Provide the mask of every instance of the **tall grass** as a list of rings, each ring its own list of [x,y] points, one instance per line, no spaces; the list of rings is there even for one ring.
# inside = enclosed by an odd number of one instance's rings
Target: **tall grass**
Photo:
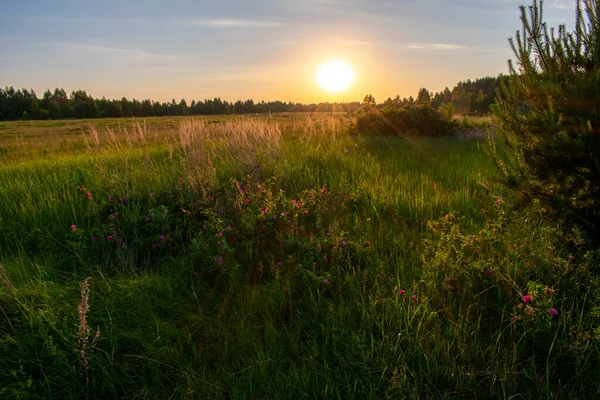
[[[18,159],[0,168],[0,293],[2,363],[0,367],[0,395],[4,398],[309,398],[594,398],[598,393],[599,331],[597,317],[599,290],[597,257],[579,244],[576,234],[558,231],[535,208],[513,211],[510,196],[493,187],[494,168],[475,140],[374,138],[353,134],[342,120],[332,118],[306,121],[230,120],[215,125],[192,119],[167,132],[153,132],[142,123],[128,129],[83,130],[85,148],[47,156],[44,160]]]

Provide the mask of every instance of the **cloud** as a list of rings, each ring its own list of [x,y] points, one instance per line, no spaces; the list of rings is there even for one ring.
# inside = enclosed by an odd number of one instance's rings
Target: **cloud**
[[[67,42],[59,42],[58,45],[70,55],[85,56],[95,56],[121,60],[121,61],[154,64],[167,64],[176,63],[184,61],[184,57],[180,55],[164,54],[154,53],[138,49],[120,48],[107,46],[87,44]]]
[[[277,28],[282,26],[282,24],[278,22],[257,20],[235,19],[205,19],[201,20],[188,21],[192,24],[197,26],[217,28],[245,28],[256,29]]]
[[[551,6],[556,8],[563,9],[574,9],[576,4],[576,0],[551,0],[550,3]]]
[[[467,49],[470,47],[466,46],[453,44],[446,44],[418,43],[408,45],[408,49],[413,49],[436,50],[454,50]]]

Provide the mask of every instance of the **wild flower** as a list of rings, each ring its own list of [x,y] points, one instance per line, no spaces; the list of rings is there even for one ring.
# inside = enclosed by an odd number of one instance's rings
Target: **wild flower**
[[[549,311],[550,316],[552,317],[556,317],[558,314],[557,310],[554,308],[550,308]]]
[[[199,272],[197,271],[196,270],[193,274],[194,277],[198,277],[199,276]]]
[[[160,241],[164,241],[165,240],[165,236],[164,235],[160,235],[159,238]]]
[[[77,229],[77,226],[74,224],[73,223],[70,227],[70,229],[75,230]]]
[[[368,239],[365,243],[366,246],[370,246],[371,244],[371,243]]]
[[[145,222],[149,222],[150,221],[150,217],[148,216],[146,216],[144,220]]]
[[[153,193],[149,193],[148,195],[151,200],[153,197]]]
[[[223,243],[220,241],[218,242],[217,243],[218,246],[222,246]]]
[[[531,297],[530,295],[527,295],[523,296],[523,302],[526,303],[530,303],[531,301]]]
[[[92,242],[95,243],[97,242],[97,238],[96,236],[92,236],[91,239]]]
[[[232,229],[231,225],[229,225],[224,229],[227,231],[231,231]]]
[[[222,263],[224,259],[223,258],[222,256],[219,256],[217,259],[218,262],[221,263]]]
[[[325,279],[324,282],[325,285],[329,285],[330,283],[331,282],[327,279]]]
[[[222,231],[221,231],[216,235],[219,237],[223,237],[224,235]]]
[[[277,264],[280,268],[282,266],[283,262],[281,261],[277,261]]]
[[[109,201],[113,201],[114,200],[113,196],[109,196],[108,199]]]
[[[445,216],[446,221],[447,220],[449,219],[449,215],[447,213]]]
[[[328,190],[326,188],[322,188],[321,191],[322,194],[325,195],[327,194]]]
[[[245,204],[249,204],[251,200],[248,198],[245,199]]]
[[[416,295],[412,295],[412,300],[415,301],[417,300],[417,296]]]
[[[282,217],[286,216],[285,215],[285,213],[283,212],[279,215]]]
[[[485,274],[489,277],[491,277],[493,274],[494,273],[490,270],[486,270]]]
[[[345,247],[347,244],[347,242],[346,241],[342,241],[341,243],[341,247]]]
[[[107,238],[108,241],[110,241],[114,240],[114,236],[110,235],[108,235]]]
[[[497,205],[499,204],[499,200],[495,200],[494,204]]]
[[[405,295],[405,290],[401,289],[398,291],[399,296],[400,295]]]
[[[88,191],[85,195],[85,197],[89,200],[93,199],[92,198],[92,194],[89,192]]]
[[[179,177],[178,180],[181,184],[182,183],[184,179],[182,178],[184,177]]]

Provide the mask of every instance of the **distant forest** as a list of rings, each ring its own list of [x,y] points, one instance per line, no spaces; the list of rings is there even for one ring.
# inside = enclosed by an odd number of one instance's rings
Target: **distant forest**
[[[207,115],[271,113],[290,112],[343,112],[352,113],[361,108],[361,102],[306,104],[279,101],[257,102],[250,100],[230,102],[217,98],[200,101],[192,100],[189,105],[185,99],[163,103],[147,99],[140,101],[135,99],[129,100],[124,97],[120,100],[96,99],[82,90],[73,91],[69,96],[64,89],[47,90],[39,99],[34,90],[20,89],[16,90],[11,86],[0,90],[0,120],[31,120],[136,117],[166,116]],[[417,98],[389,98],[379,105],[381,107],[392,104],[428,103],[435,109],[444,104],[452,104],[456,113],[463,114],[487,114],[494,100],[501,81],[505,76],[487,77],[471,81],[460,82],[451,90],[447,88],[441,92],[432,93],[425,88],[420,89]]]

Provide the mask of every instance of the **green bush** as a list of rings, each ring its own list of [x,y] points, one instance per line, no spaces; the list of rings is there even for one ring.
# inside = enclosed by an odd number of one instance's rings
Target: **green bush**
[[[367,108],[360,112],[357,118],[356,127],[359,132],[363,132],[374,135],[381,136],[420,137],[436,137],[450,134],[455,130],[455,125],[453,121],[449,119],[447,113],[438,112],[429,105],[423,104],[417,104],[404,107],[396,105],[387,106],[380,110],[373,108]]]

